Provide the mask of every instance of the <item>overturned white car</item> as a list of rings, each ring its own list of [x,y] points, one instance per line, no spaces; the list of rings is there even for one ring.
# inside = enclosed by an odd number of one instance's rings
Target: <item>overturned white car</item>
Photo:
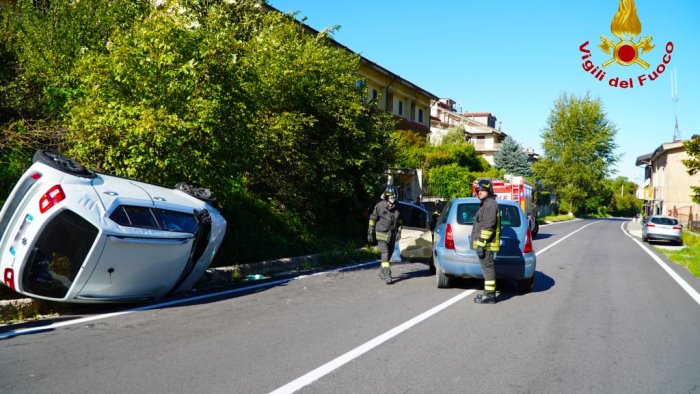
[[[151,300],[191,288],[210,264],[224,237],[227,222],[212,205],[208,190],[180,183],[174,189],[92,172],[67,157],[51,152],[39,150],[34,156],[34,162],[17,183],[0,212],[0,271],[2,283],[17,292],[35,298],[67,302],[119,302]]]

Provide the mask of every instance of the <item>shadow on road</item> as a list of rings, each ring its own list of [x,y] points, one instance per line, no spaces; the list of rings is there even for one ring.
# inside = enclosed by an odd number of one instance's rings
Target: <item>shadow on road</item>
[[[426,263],[426,268],[407,272],[404,272],[399,275],[393,274],[392,279],[393,279],[391,284],[395,284],[402,281],[412,279],[432,276],[429,271]]]
[[[517,283],[515,280],[501,279],[497,280],[497,286],[499,294],[496,302],[503,302],[515,297],[524,296],[530,293],[537,293],[547,291],[553,287],[556,283],[554,279],[540,271],[536,271],[532,292],[525,292],[518,290]],[[456,278],[452,280],[454,288],[483,290],[483,279],[463,278]]]
[[[549,238],[553,236],[553,234],[545,233],[538,233],[537,235],[533,237],[533,240],[536,240],[545,239]]]

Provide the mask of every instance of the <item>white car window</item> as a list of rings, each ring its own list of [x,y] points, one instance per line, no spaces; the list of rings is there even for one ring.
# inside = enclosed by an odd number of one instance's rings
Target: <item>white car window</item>
[[[194,234],[198,226],[193,214],[179,212],[162,209],[124,205],[119,207],[109,216],[113,221],[120,225],[129,227],[148,228],[168,231],[185,232]]]
[[[421,228],[427,228],[428,216],[426,212],[417,207],[412,206],[404,204],[401,204],[399,208],[400,215],[402,223],[402,226],[406,227]]]
[[[651,223],[662,225],[678,225],[678,220],[671,218],[653,217],[650,219]]]

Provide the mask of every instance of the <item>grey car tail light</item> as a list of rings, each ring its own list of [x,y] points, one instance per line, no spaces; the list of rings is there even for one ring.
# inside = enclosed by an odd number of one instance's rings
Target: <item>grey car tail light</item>
[[[452,225],[448,223],[446,226],[445,239],[445,248],[454,250],[455,249],[455,245],[453,231],[451,226]]]

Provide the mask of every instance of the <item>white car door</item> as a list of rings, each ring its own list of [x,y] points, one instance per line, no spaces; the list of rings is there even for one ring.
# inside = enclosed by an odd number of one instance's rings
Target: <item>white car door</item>
[[[163,296],[173,288],[184,269],[191,251],[193,241],[193,237],[175,238],[146,238],[113,236],[109,235],[105,239],[104,247],[98,264],[86,284],[80,292],[79,297],[84,298],[116,298],[131,299]]]

